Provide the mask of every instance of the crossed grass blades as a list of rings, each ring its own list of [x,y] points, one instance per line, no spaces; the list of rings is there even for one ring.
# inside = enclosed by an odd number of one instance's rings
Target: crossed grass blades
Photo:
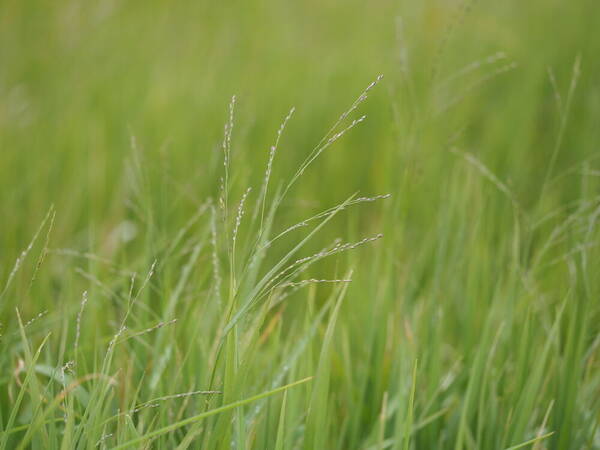
[[[288,194],[310,165],[327,149],[367,117],[351,117],[381,79],[379,75],[344,112],[287,181],[272,188],[272,170],[284,132],[296,109],[292,108],[284,119],[269,150],[266,170],[252,207],[252,187],[246,188],[237,203],[231,200],[233,164],[232,143],[236,98],[232,98],[222,144],[223,169],[217,201],[207,200],[164,248],[160,259],[153,260],[145,276],[119,269],[115,264],[94,254],[48,247],[57,214],[52,206],[28,246],[17,259],[0,294],[2,308],[12,294],[11,286],[44,231],[45,238],[29,284],[33,284],[47,254],[67,256],[106,266],[126,280],[126,289],[116,288],[79,266],[74,270],[90,282],[90,288],[82,293],[79,306],[63,323],[63,330],[48,330],[36,348],[28,333],[47,310],[24,323],[16,308],[17,328],[1,339],[21,349],[10,390],[11,406],[0,440],[0,448],[121,448],[158,446],[183,448],[200,445],[206,448],[245,448],[264,419],[270,397],[284,392],[277,435],[273,436],[276,449],[287,447],[294,439],[286,422],[287,389],[303,387],[310,398],[302,440],[319,449],[325,444],[325,434],[320,425],[327,410],[330,353],[334,327],[348,285],[352,280],[352,269],[340,277],[322,278],[305,277],[317,262],[381,239],[382,233],[353,242],[335,241],[310,256],[299,256],[308,242],[339,213],[351,207],[388,198],[390,194],[365,197],[354,194],[342,202],[290,226],[277,230],[277,213]],[[318,308],[270,376],[253,384],[246,381],[258,348],[268,344],[285,308],[285,303],[297,290],[319,284],[333,284],[333,288],[323,304],[314,303],[314,289],[310,295],[311,308]],[[194,358],[190,352],[199,350],[190,344],[184,354],[176,343],[178,326],[196,328],[197,320],[189,316],[188,286],[204,252],[210,254],[206,288],[193,314],[201,314],[214,326],[186,334],[200,341],[202,358]],[[122,311],[112,338],[91,340],[91,320],[85,320],[90,304],[100,302],[103,296],[117,303]],[[158,396],[172,376],[175,384],[188,364],[205,373],[206,388]],[[328,316],[318,364],[309,376],[300,376],[299,360]],[[184,258],[162,311],[152,311],[148,303],[161,294],[155,277]],[[271,267],[265,267],[269,251],[300,231],[305,235],[284,252]],[[55,365],[40,363],[53,333],[61,334],[61,351]],[[134,173],[142,177],[139,149],[133,137]],[[268,388],[257,394],[249,392],[265,384]],[[182,401],[178,409],[172,407],[174,400]],[[182,320],[176,316],[177,312],[188,316]],[[156,317],[152,323],[144,320],[149,316]]]

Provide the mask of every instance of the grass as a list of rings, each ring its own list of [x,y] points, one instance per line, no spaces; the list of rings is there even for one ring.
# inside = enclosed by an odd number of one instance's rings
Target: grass
[[[382,449],[600,449],[600,295],[598,118],[600,111],[598,18],[592,1],[564,2],[331,2],[99,2],[85,5],[67,0],[6,0],[0,8],[0,448]]]

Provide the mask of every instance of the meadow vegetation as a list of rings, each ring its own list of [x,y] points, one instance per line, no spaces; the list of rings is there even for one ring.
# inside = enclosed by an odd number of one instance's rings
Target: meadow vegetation
[[[600,449],[600,126],[600,16],[593,1],[323,1],[80,2],[73,0],[3,0],[0,7],[0,449],[188,448],[219,449]]]

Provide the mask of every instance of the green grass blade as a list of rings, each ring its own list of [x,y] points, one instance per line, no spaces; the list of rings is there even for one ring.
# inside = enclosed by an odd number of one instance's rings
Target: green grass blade
[[[148,433],[141,437],[126,442],[114,447],[114,450],[118,450],[141,444],[145,442],[173,431],[184,426],[197,422],[214,415],[229,411],[238,407],[246,405],[258,400],[274,395],[310,381],[314,377],[308,377],[297,381],[275,389],[261,393],[243,400],[237,401],[209,411],[190,417],[154,431]]]

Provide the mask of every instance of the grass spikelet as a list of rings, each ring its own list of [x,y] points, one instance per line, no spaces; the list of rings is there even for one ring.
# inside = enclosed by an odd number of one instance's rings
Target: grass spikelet
[[[2,311],[4,303],[3,300],[17,272],[18,272],[27,256],[32,249],[39,236],[41,232],[44,228],[49,220],[54,217],[54,206],[51,206],[31,240],[27,246],[20,254],[16,260],[14,265],[5,283],[4,289],[0,293],[0,311]]]

